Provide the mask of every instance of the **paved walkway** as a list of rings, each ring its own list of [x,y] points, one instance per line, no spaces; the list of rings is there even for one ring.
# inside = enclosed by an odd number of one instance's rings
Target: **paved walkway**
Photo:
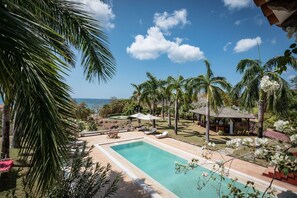
[[[194,157],[201,158],[202,151],[200,147],[195,146],[171,138],[157,139],[152,135],[145,135],[141,132],[127,132],[119,134],[120,138],[118,139],[108,139],[106,135],[94,136],[79,138],[82,140],[86,140],[89,145],[101,144],[102,148],[109,152],[115,158],[127,167],[140,178],[141,178],[158,193],[163,197],[172,197],[172,194],[151,179],[146,177],[143,173],[132,166],[122,158],[111,151],[108,144],[102,146],[102,144],[115,142],[135,138],[145,138],[147,141],[158,144],[158,146],[168,151],[176,154],[189,160]],[[118,173],[122,174],[121,180],[119,186],[120,188],[115,197],[149,197],[149,195],[139,186],[133,183],[132,179],[125,173],[103,153],[96,148],[94,148],[91,155],[95,161],[99,162],[103,165],[110,163],[112,166],[112,175]],[[239,178],[239,179],[243,184],[248,180],[254,180],[258,188],[263,189],[267,186],[271,180],[261,174],[267,169],[261,166],[250,163],[242,160],[234,159],[232,162],[230,176]],[[281,189],[285,189],[286,193],[281,194],[289,195],[291,191],[297,193],[297,187],[289,184],[278,181],[274,181],[275,186]],[[218,153],[213,153],[211,160],[214,162],[223,158],[227,160],[232,158]],[[290,196],[281,196],[285,198]]]

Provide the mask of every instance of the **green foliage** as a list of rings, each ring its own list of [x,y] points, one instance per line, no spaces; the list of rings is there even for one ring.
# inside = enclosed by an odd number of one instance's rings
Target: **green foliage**
[[[110,179],[109,177],[111,170],[111,165],[107,163],[107,167],[103,167],[98,163],[93,163],[92,159],[89,155],[93,147],[88,150],[86,148],[86,143],[80,147],[76,147],[72,160],[67,161],[63,170],[60,174],[59,178],[51,189],[48,189],[45,197],[53,198],[56,197],[72,198],[91,197],[97,196],[104,197],[109,197],[113,195],[117,190],[118,176],[115,177],[115,179]]]
[[[95,123],[94,119],[90,119],[87,121],[87,125],[86,129],[89,131],[96,131],[98,128],[96,122]]]
[[[80,103],[76,105],[75,113],[75,117],[76,119],[80,119],[86,121],[90,115],[94,113],[94,111],[87,107],[87,105],[83,102]]]
[[[131,101],[131,102],[125,104],[123,111],[123,114],[129,116],[127,115],[131,115],[138,112],[138,109],[140,109],[141,111],[142,107],[139,107],[135,102]]]
[[[130,100],[128,99],[112,99],[110,103],[105,105],[100,109],[99,114],[101,117],[105,118],[111,116],[109,115],[118,114],[122,114],[124,111],[124,107],[125,109],[126,104],[130,103]]]

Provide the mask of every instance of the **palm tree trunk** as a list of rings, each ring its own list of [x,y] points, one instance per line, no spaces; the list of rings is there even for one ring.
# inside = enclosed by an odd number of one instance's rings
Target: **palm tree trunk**
[[[168,110],[168,125],[170,128],[172,124],[171,123],[171,101],[169,101]]]
[[[263,137],[263,130],[264,114],[264,101],[260,99],[258,103],[258,122],[259,120],[258,127],[258,137],[261,138]]]
[[[20,148],[21,135],[20,132],[15,130],[15,120],[13,123],[13,132],[12,147],[15,148]]]
[[[9,158],[9,151],[10,143],[9,139],[10,123],[10,109],[9,105],[4,104],[3,108],[2,123],[2,143],[1,158]]]
[[[151,114],[156,115],[156,103],[154,100],[153,105],[153,113]],[[156,120],[153,120],[153,128],[156,128]]]
[[[140,98],[138,96],[138,113],[140,113]],[[138,126],[140,126],[141,122],[140,118],[139,120],[138,118]]]
[[[209,105],[209,101],[207,98],[206,111],[206,135],[205,133],[206,137],[206,141],[208,144],[209,140],[209,135],[210,121],[209,123],[210,119],[210,110]]]
[[[163,121],[164,119],[164,98],[162,98],[162,110],[161,111]]]
[[[174,128],[175,126],[174,130],[176,135],[179,133],[177,133],[178,119],[178,99],[176,99],[175,102],[175,124]]]

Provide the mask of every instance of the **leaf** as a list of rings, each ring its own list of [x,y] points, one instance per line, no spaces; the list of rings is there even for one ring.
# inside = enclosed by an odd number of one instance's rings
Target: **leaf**
[[[294,43],[290,45],[290,48],[295,48],[297,45],[296,43]]]
[[[290,50],[287,50],[284,52],[284,56],[290,56],[291,55],[291,51]]]
[[[295,54],[297,54],[297,48],[295,48],[291,51]]]

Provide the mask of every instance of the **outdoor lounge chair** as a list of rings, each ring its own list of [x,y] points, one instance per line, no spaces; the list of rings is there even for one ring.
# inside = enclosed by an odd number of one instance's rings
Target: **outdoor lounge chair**
[[[4,160],[0,160],[0,173],[5,172],[7,172],[12,168],[13,164],[13,160],[11,159],[2,159]]]
[[[152,129],[148,131],[144,131],[145,134],[148,135],[156,133],[157,129],[156,128],[152,128]]]
[[[146,127],[145,126],[142,126],[137,128],[136,127],[137,131],[145,131],[146,129]]]
[[[154,136],[159,139],[162,138],[168,137],[168,133],[169,135],[168,131],[164,131],[162,134],[156,135]]]

